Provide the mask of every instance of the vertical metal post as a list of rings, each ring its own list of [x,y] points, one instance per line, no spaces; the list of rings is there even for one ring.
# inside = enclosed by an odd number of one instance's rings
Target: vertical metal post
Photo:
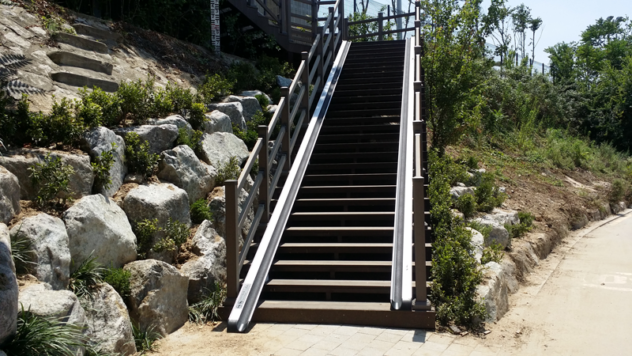
[[[417,172],[413,180],[413,190],[414,232],[415,275],[416,290],[414,309],[429,309],[429,304],[427,300],[426,282],[427,278],[426,271],[426,256],[425,245],[426,241],[425,232],[425,212],[424,201],[425,197],[424,190],[424,177]],[[421,138],[419,134],[415,134],[415,141],[416,151],[421,148],[420,145]]]
[[[383,41],[383,12],[379,12],[378,15],[378,41]]]
[[[325,55],[323,46],[324,44],[324,28],[321,34],[320,33],[320,38],[317,44],[316,56],[320,55],[320,59],[317,64],[317,77],[320,78],[319,85],[320,86],[314,89],[320,91],[324,87],[324,80],[325,82],[324,73],[324,67]]]
[[[542,73],[544,76],[545,72],[545,66],[543,62],[542,64]]]
[[[289,171],[291,164],[291,150],[290,146],[291,134],[291,130],[292,124],[290,116],[291,112],[291,100],[289,91],[289,87],[281,87],[281,95],[286,98],[285,104],[281,114],[281,125],[286,127],[286,132],[282,139],[282,149],[286,156],[285,164],[283,169]],[[299,103],[295,103],[295,105],[299,105]]]
[[[306,91],[301,101],[301,110],[299,110],[299,115],[303,108],[306,112],[306,119],[304,119],[304,125],[307,125],[310,115],[309,94],[310,85],[309,80],[310,68],[309,53],[305,51],[301,52],[302,60],[305,64],[303,72],[301,78],[302,83]],[[298,127],[295,129],[299,130],[302,129]]]
[[[390,5],[387,5],[387,17],[390,17],[391,12]]]
[[[343,18],[343,40],[349,40],[349,20],[351,17],[350,15],[349,18]]]
[[[314,40],[317,35],[319,26],[318,15],[319,5],[317,0],[312,0],[311,11],[312,24],[311,22],[312,36]]]
[[[331,18],[331,20],[329,24],[329,36],[331,37],[330,44],[330,49],[325,50],[328,52],[331,49],[332,53],[332,58],[330,64],[331,66],[333,63],[334,59],[333,55],[335,54],[335,24],[334,9],[333,7],[329,7],[329,15]],[[328,70],[328,68],[325,69]]]
[[[238,219],[239,215],[238,208],[238,203],[237,180],[229,180],[225,182],[225,199],[226,211],[225,215],[226,237],[226,255],[227,277],[227,298],[234,300],[237,297],[239,289],[238,261],[239,247],[239,236]]]
[[[336,19],[340,18],[340,22],[338,25],[339,31],[339,35],[343,37],[341,38],[344,39],[344,23],[345,15],[344,0],[340,0],[338,10],[338,14],[336,17]]]
[[[354,13],[355,13],[359,12],[357,10],[357,0],[354,0]]]
[[[262,140],[262,146],[259,155],[258,163],[259,165],[259,171],[263,171],[263,179],[259,189],[259,205],[264,204],[264,211],[261,219],[261,223],[268,223],[270,216],[270,199],[269,195],[270,187],[269,152],[268,144],[269,140],[268,128],[267,125],[258,125],[258,135]]]

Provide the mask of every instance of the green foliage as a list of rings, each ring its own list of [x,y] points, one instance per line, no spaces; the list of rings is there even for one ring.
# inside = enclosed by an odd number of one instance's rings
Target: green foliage
[[[262,94],[255,95],[255,97],[258,100],[259,104],[264,112],[266,112],[269,110],[267,109],[270,104],[270,101],[269,101],[267,96]]]
[[[253,116],[251,120],[246,123],[246,130],[241,130],[239,126],[233,124],[233,133],[239,138],[245,142],[249,150],[251,151],[256,143],[258,139],[258,125],[268,125],[271,118],[271,116],[261,111],[257,111]]]
[[[53,356],[71,356],[75,355],[76,349],[86,346],[87,341],[82,333],[82,328],[69,323],[64,323],[54,318],[38,316],[29,311],[25,311],[23,305],[21,309],[18,313],[17,328],[17,333],[8,341],[3,345],[3,349],[8,355],[23,356],[38,356],[42,355]]]
[[[476,212],[477,208],[477,204],[476,199],[473,195],[469,194],[464,194],[457,199],[456,203],[456,207],[464,216],[467,219],[471,218]]]
[[[202,324],[219,320],[218,309],[222,304],[226,297],[226,289],[221,287],[216,281],[213,291],[206,291],[210,293],[205,299],[193,305],[189,306],[189,321],[198,324]]]
[[[193,203],[190,208],[190,214],[192,222],[196,224],[201,224],[205,220],[212,221],[212,214],[207,201],[204,199],[199,199]]]
[[[499,207],[503,203],[506,198],[505,194],[500,192],[498,188],[495,184],[494,176],[490,173],[483,173],[481,176],[481,183],[477,188],[475,192],[476,201],[479,211],[487,212],[491,212],[495,207]]]
[[[153,77],[149,77],[144,83],[140,80],[129,82],[122,81],[117,91],[117,95],[120,100],[121,113],[124,119],[125,118],[131,119],[135,124],[140,125],[144,124],[151,115],[153,110],[153,103],[152,98],[154,82]]]
[[[198,156],[201,151],[202,145],[203,132],[197,130],[190,134],[186,128],[180,128],[178,132],[178,138],[176,144],[179,145],[186,145],[190,147]]]
[[[109,188],[112,182],[110,175],[110,171],[114,162],[114,155],[117,146],[116,143],[112,143],[112,148],[109,150],[103,152],[99,155],[92,158],[91,166],[95,176],[94,188],[100,188],[105,190]]]
[[[41,18],[42,22],[42,26],[50,35],[54,35],[55,33],[62,32],[76,35],[76,31],[72,27],[68,26],[64,27],[66,22],[63,18],[53,15],[43,16]]]
[[[294,72],[294,71],[290,64],[286,62],[281,63],[277,58],[268,56],[264,54],[259,59],[256,64],[259,74],[255,88],[267,93],[276,86],[276,76],[279,75],[285,77],[292,77]]]
[[[161,229],[165,232],[165,237],[159,241],[154,245],[152,249],[156,252],[169,251],[174,251],[179,248],[182,244],[186,242],[190,234],[189,230],[186,224],[180,222],[176,220],[169,219],[165,227],[166,228]]]
[[[157,154],[150,153],[150,147],[148,142],[141,139],[137,133],[130,132],[125,135],[125,157],[127,166],[130,173],[136,173],[141,174],[147,177],[151,176],[158,163],[160,156]]]
[[[89,297],[96,286],[103,281],[104,270],[98,262],[97,263],[95,257],[90,256],[90,257],[80,264],[78,268],[70,275],[69,289],[75,293],[79,298]],[[74,266],[74,260],[73,262],[73,268]]]
[[[626,184],[623,180],[619,179],[616,179],[612,184],[609,190],[608,194],[608,198],[609,202],[613,203],[617,203],[621,201],[622,201],[625,196],[626,192]]]
[[[504,254],[503,251],[502,245],[495,243],[490,246],[483,249],[481,260],[481,264],[484,265],[490,262],[500,263]]]
[[[198,87],[198,94],[201,95],[202,99],[205,104],[210,104],[214,99],[224,97],[232,94],[231,91],[235,83],[220,74],[211,75],[207,73],[204,80],[203,84]]]
[[[349,37],[374,34],[373,36],[369,36],[351,40],[354,42],[368,42],[379,41],[377,33],[379,29],[377,21],[358,24],[353,24],[349,26]],[[377,19],[374,17],[366,14],[366,11],[352,13],[350,22],[364,21],[366,20]],[[388,21],[383,24],[383,31],[388,31],[393,30],[395,23]],[[383,36],[383,40],[390,41],[394,40],[393,34]],[[381,11],[385,11],[383,7]]]
[[[509,233],[512,238],[515,238],[523,236],[528,232],[532,230],[533,224],[535,217],[533,214],[526,212],[519,212],[518,215],[521,223],[515,225],[505,224],[505,227]]]
[[[131,295],[131,291],[130,280],[131,276],[131,272],[120,268],[115,268],[111,267],[113,268],[108,268],[103,271],[103,281],[111,285],[124,300]]]
[[[39,206],[43,207],[58,197],[60,193],[70,194],[69,186],[70,176],[74,173],[74,169],[69,165],[65,164],[61,161],[61,157],[52,158],[49,152],[42,163],[37,163],[33,166],[29,168],[30,175],[33,185],[37,190],[37,196],[36,201]],[[62,201],[65,205],[65,196]]]
[[[239,165],[237,157],[231,157],[227,163],[223,164],[220,162],[217,167],[218,173],[216,179],[216,185],[219,186],[224,185],[225,181],[238,179],[241,172],[241,169]]]
[[[477,221],[472,220],[472,221],[467,222],[467,226],[479,232],[483,235],[484,239],[486,240],[489,238],[490,234],[493,229],[493,227],[489,225],[484,225]]]
[[[195,96],[190,89],[186,89],[179,86],[173,82],[168,82],[166,89],[167,94],[169,99],[173,107],[173,112],[177,112],[179,113],[185,110],[190,110],[193,104],[196,99]]]
[[[36,265],[35,260],[35,252],[32,245],[32,241],[21,232],[21,225],[16,233],[10,236],[12,258],[16,269],[16,274],[25,274],[30,273],[32,268]]]
[[[103,118],[103,114],[101,106],[89,99],[83,99],[77,103],[75,108],[76,112],[76,116],[86,125],[86,128],[94,128],[100,126],[102,123]]]
[[[236,91],[249,90],[257,87],[257,78],[260,76],[255,66],[250,63],[243,61],[245,62],[236,62],[231,65],[227,74],[227,77],[230,82],[234,83],[234,88]]]
[[[94,105],[98,105],[101,110],[101,117],[100,122],[105,126],[110,126],[117,125],[120,121],[122,117],[121,108],[121,100],[118,95],[107,93],[95,86],[90,92],[87,88],[79,88],[79,94],[81,97],[81,105],[88,107]],[[92,122],[97,122],[94,118]],[[90,123],[92,121],[86,121],[86,123]],[[89,126],[95,126],[94,124]]]
[[[206,110],[206,106],[201,103],[195,103],[191,106],[189,122],[194,130],[203,130],[204,124],[208,120],[205,115]]]
[[[137,351],[142,355],[146,354],[149,351],[155,351],[155,341],[156,341],[162,338],[159,332],[155,331],[155,327],[151,326],[143,330],[142,330],[138,324],[132,322],[132,330]]]
[[[158,225],[158,220],[156,219],[151,220],[145,219],[138,222],[132,224],[133,231],[137,238],[137,250],[140,258],[144,258],[145,254],[151,249],[153,241],[154,236],[158,231],[162,231]]]

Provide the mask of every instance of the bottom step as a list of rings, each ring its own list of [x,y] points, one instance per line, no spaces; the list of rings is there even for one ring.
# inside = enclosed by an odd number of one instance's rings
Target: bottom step
[[[289,301],[263,301],[255,311],[252,321],[258,322],[321,324],[356,325],[382,327],[421,329],[435,329],[435,311],[392,311],[389,303],[333,302]],[[219,313],[226,320],[231,309],[227,307]]]

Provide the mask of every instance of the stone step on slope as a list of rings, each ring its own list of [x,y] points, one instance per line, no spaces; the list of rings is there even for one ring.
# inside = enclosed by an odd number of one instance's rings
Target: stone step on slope
[[[59,71],[50,74],[53,81],[75,87],[85,87],[92,88],[96,86],[106,92],[114,92],[118,90],[119,84],[113,81],[95,78],[94,77],[81,74],[70,71]]]
[[[59,42],[65,43],[79,48],[96,52],[101,53],[108,54],[109,50],[106,44],[89,39],[83,37],[62,32],[59,32],[54,35],[54,39]]]
[[[50,59],[55,63],[61,66],[68,66],[82,68],[91,70],[109,75],[112,75],[113,64],[82,56],[78,54],[66,51],[55,51],[47,54]]]
[[[76,23],[72,25],[78,35],[89,37],[95,39],[99,39],[109,41],[118,42],[122,40],[122,36],[118,33],[81,23]]]

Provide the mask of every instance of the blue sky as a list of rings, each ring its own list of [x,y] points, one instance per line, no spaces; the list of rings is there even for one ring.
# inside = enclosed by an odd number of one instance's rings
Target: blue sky
[[[523,3],[531,9],[532,16],[543,18],[542,35],[538,34],[536,38],[541,37],[536,49],[535,59],[540,62],[549,63],[548,56],[543,50],[560,42],[570,42],[579,40],[581,32],[600,17],[617,16],[632,16],[632,0],[526,0],[520,1],[509,0],[508,5],[513,7]],[[375,0],[382,3],[391,4],[389,0]],[[489,1],[485,1],[483,6],[485,10],[489,5]],[[402,0],[402,4],[406,4],[408,0]]]

